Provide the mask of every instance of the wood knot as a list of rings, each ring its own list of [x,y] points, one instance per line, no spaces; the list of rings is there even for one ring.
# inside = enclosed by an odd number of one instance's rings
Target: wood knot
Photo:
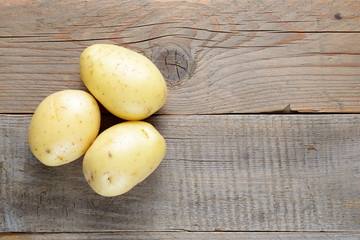
[[[181,47],[177,45],[170,45],[159,49],[155,55],[154,60],[155,65],[158,67],[166,81],[169,88],[176,88],[183,84],[190,76],[193,61],[191,59],[190,54],[186,50]]]

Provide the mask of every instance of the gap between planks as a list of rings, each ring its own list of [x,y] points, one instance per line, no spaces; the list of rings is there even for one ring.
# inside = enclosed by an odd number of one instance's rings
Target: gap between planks
[[[280,239],[315,240],[358,240],[360,236],[359,232],[169,232],[139,231],[123,231],[125,232],[91,233],[8,233],[0,234],[1,240],[18,240],[22,239],[37,240],[47,239],[45,240],[69,239],[77,240],[106,239],[160,239],[198,239],[202,240],[213,239],[234,239],[259,240],[257,239],[266,240]]]

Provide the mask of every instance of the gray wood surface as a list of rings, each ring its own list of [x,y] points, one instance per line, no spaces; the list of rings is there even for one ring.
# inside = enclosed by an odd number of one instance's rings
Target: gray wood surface
[[[250,115],[154,116],[148,120],[164,135],[167,142],[166,157],[159,167],[150,177],[126,194],[118,197],[106,198],[96,195],[90,188],[82,175],[81,160],[59,167],[52,168],[44,166],[31,155],[27,142],[27,128],[32,115],[12,114],[0,114],[0,231],[48,232],[85,232],[126,230],[155,231],[187,230],[194,231],[360,231],[360,150],[360,115]],[[118,122],[116,118],[104,116],[103,128]],[[349,232],[348,239],[356,237]]]
[[[232,240],[236,239],[243,240],[318,240],[360,240],[360,232],[343,233],[335,232],[324,233],[316,232],[317,233],[301,232],[288,233],[280,232],[257,233],[235,232],[150,232],[132,231],[134,232],[99,233],[52,233],[30,234],[26,233],[16,234],[12,233],[0,235],[0,239],[5,240],[65,240],[63,239],[72,240],[107,240],[114,239],[112,240],[124,239],[128,240],[133,239],[143,240],[147,239],[168,240],[179,239],[183,240],[190,239],[207,240],[211,239],[224,240]]]
[[[356,0],[299,0],[183,1],[143,0],[116,1],[112,0],[90,1],[59,0],[45,1],[19,0],[15,1],[0,0],[0,240],[37,239],[217,239],[333,239],[360,240],[360,1]],[[82,176],[81,159],[64,166],[52,168],[44,166],[32,156],[27,143],[27,128],[36,106],[49,94],[62,89],[86,89],[79,76],[78,63],[81,52],[88,46],[95,43],[110,43],[124,46],[148,57],[157,65],[166,79],[169,90],[168,100],[157,116],[148,119],[164,136],[167,142],[167,154],[161,165],[150,177],[123,196],[107,198],[96,195]],[[104,113],[102,125],[103,130],[121,120]],[[273,113],[303,113],[354,113],[358,114],[294,115],[277,115]],[[274,114],[242,115],[236,113],[270,113]]]
[[[81,1],[65,0],[39,1],[22,0],[18,1],[0,1],[0,113],[31,113],[45,96],[56,91],[66,89],[85,89],[80,79],[78,64],[81,52],[88,46],[95,43],[109,43],[121,45],[141,53],[153,60],[159,67],[166,78],[170,89],[168,100],[160,112],[167,114],[226,113],[253,113],[289,110],[303,112],[360,112],[360,1],[356,0],[305,0],[295,1],[285,0],[273,1],[267,0],[217,1],[138,1],[134,0],[126,1],[103,0],[99,1]]]

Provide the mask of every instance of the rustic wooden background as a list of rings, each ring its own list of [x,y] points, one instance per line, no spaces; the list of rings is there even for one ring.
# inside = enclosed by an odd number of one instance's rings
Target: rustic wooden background
[[[360,239],[360,0],[318,0],[164,1],[64,0],[41,1],[21,0],[0,0],[0,239],[273,239]],[[126,194],[118,197],[106,198],[96,195],[90,188],[82,175],[81,159],[64,166],[52,168],[43,166],[30,152],[27,141],[27,130],[32,114],[42,99],[53,92],[65,89],[86,89],[80,78],[78,64],[81,52],[88,46],[95,43],[109,43],[121,45],[141,53],[149,58],[159,67],[167,81],[169,93],[165,106],[155,115],[148,119],[164,136],[168,145],[164,161],[150,177]],[[102,130],[120,121],[103,110]]]

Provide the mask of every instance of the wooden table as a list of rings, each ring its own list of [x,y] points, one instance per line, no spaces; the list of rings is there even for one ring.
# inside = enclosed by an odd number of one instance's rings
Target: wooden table
[[[0,223],[1,239],[270,239],[360,239],[360,0],[318,0],[164,1],[105,1],[56,0],[50,1],[0,0]],[[32,114],[41,100],[53,92],[65,89],[86,89],[80,78],[78,64],[81,52],[88,46],[95,43],[110,43],[124,46],[147,56],[159,67],[167,81],[169,91],[167,103],[158,113],[148,119],[167,139],[167,152],[164,161],[152,175],[129,192],[119,197],[105,198],[95,194],[82,176],[81,159],[63,166],[52,168],[42,165],[30,152],[27,141],[27,130]],[[104,110],[102,124],[103,129],[121,121]]]

